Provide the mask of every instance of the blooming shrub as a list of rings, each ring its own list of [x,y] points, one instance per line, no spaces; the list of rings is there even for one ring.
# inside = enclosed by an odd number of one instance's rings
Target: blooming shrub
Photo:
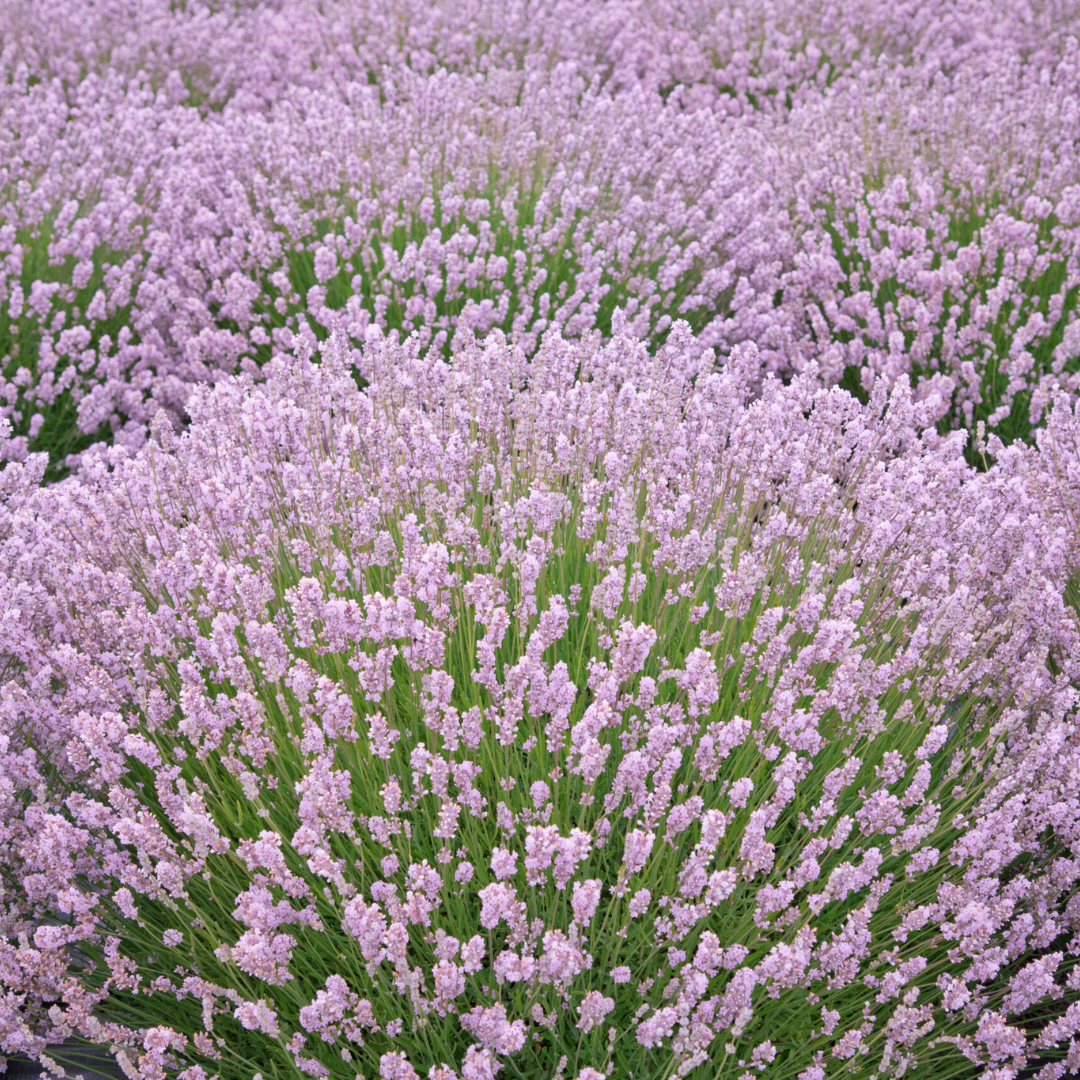
[[[930,91],[907,71],[866,72],[848,86],[793,113],[785,133],[787,148],[779,174],[790,177],[789,198],[799,201],[798,224],[804,231],[794,270],[784,278],[783,308],[790,308],[802,358],[816,357],[837,382],[845,371],[951,379],[955,385],[953,425],[973,429],[978,420],[1014,439],[1039,422],[1056,385],[1077,389],[1077,297],[1080,286],[1077,170],[1073,140],[1058,138],[1074,111],[1080,70],[1075,38],[1052,69],[1024,65],[1014,53],[998,56],[996,64],[963,69],[948,80],[935,74]]]
[[[1060,1077],[1080,1071],[1080,545],[1078,14],[1075,2],[619,0],[273,0],[11,1],[0,6],[0,651],[0,1050],[52,1065],[57,1041],[92,1041],[138,1080],[603,1078]]]
[[[963,459],[964,434],[936,434],[946,400],[875,380],[866,405],[808,372],[786,385],[767,379],[751,346],[720,367],[683,324],[652,353],[616,314],[612,341],[546,336],[531,359],[496,333],[443,359],[367,329],[358,389],[346,338],[334,334],[317,362],[300,357],[193,394],[183,436],[163,422],[137,455],[118,447],[82,479],[41,488],[42,457],[5,468],[2,649],[9,676],[0,693],[0,861],[4,875],[0,1049],[45,1059],[48,1042],[72,1033],[112,1046],[129,1076],[495,1076],[834,1076],[861,1066],[875,1075],[1014,1075],[1029,1057],[1050,1052],[1044,1078],[1078,1065],[1076,676],[1078,623],[1063,594],[1078,551],[1062,510],[1075,493],[1078,419],[1064,400],[1039,448],[990,446],[999,463],[977,473]]]

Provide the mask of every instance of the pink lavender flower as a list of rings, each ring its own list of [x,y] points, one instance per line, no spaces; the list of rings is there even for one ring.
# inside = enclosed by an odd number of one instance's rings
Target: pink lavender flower
[[[480,919],[480,925],[487,929],[492,929],[505,920],[508,924],[516,922],[525,911],[525,906],[518,898],[514,889],[505,885],[494,883],[480,890],[479,894],[482,904]]]
[[[491,858],[491,868],[497,880],[501,881],[513,876],[516,872],[517,853],[501,848],[495,848]]]
[[[380,1076],[387,1080],[419,1080],[419,1075],[409,1062],[405,1055],[399,1052],[391,1052],[381,1056],[379,1064]]]
[[[579,1017],[578,1027],[583,1033],[587,1033],[600,1023],[615,1007],[614,999],[606,997],[596,991],[589,991],[578,1007]]]
[[[271,985],[282,985],[293,977],[288,968],[295,941],[289,934],[268,934],[259,930],[247,930],[227,953],[240,970]]]
[[[279,1037],[279,1029],[276,1013],[265,1000],[261,999],[257,1002],[244,1002],[234,1010],[234,1015],[246,1030],[258,1030],[273,1038]]]
[[[650,853],[656,834],[638,829],[633,829],[627,835],[623,863],[628,873],[636,873],[643,869]]]
[[[585,881],[574,883],[571,905],[574,915],[574,922],[583,924],[589,922],[595,914],[600,901],[602,889],[602,882],[598,879],[589,879]]]

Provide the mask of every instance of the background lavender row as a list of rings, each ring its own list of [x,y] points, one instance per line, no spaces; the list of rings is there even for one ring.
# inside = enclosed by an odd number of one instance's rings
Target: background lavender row
[[[1079,74],[1075,5],[754,5],[753,16],[722,4],[377,5],[137,5],[6,4],[0,95],[0,351],[5,356],[0,409],[13,423],[7,458],[46,448],[57,466],[102,439],[138,447],[159,405],[181,422],[191,385],[262,365],[275,353],[339,327],[358,344],[369,321],[447,353],[458,329],[503,329],[531,352],[550,326],[573,338],[595,326],[608,335],[615,307],[625,309],[633,331],[656,345],[680,317],[723,356],[742,340],[758,343],[763,369],[789,375],[816,363],[819,377],[861,393],[873,375],[911,375],[953,402],[945,423],[972,428],[981,418],[1009,441],[1039,422],[1054,385],[1075,389],[1078,207],[1075,131]]]

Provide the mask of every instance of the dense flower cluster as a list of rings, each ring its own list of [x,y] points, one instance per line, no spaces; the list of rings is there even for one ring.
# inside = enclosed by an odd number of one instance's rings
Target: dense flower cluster
[[[82,479],[42,488],[42,456],[4,470],[2,651],[19,675],[0,690],[2,749],[4,911],[2,1047],[38,1055],[69,1032],[112,1046],[131,1077],[241,1077],[272,1067],[311,1076],[492,1077],[504,1069],[527,1076],[838,1076],[856,1059],[877,1076],[950,1075],[966,1061],[1001,1079],[1050,1050],[1044,1080],[1078,1064],[1080,743],[1075,736],[1080,635],[1064,590],[1076,563],[1080,417],[1063,397],[1035,448],[989,445],[998,462],[977,473],[963,459],[964,433],[936,434],[947,400],[876,379],[866,406],[808,372],[787,384],[759,377],[761,357],[747,345],[721,367],[683,323],[652,353],[617,312],[613,340],[545,338],[532,358],[497,335],[462,342],[451,363],[367,329],[357,388],[348,339],[334,334],[322,351],[192,394],[190,430],[177,438],[163,416],[137,455],[118,447]]]
[[[1057,385],[1077,389],[1074,359],[1080,351],[1080,326],[1072,317],[1080,284],[1080,192],[1076,142],[1064,133],[1080,119],[1080,46],[1071,38],[1065,55],[1051,67],[1030,66],[1009,52],[956,72],[942,94],[905,71],[866,71],[841,89],[794,112],[785,126],[785,164],[781,169],[804,231],[797,268],[784,278],[784,302],[801,328],[801,356],[815,356],[837,382],[846,370],[876,371],[894,379],[904,371],[948,375],[955,383],[956,422],[971,429],[977,417],[1013,436],[1039,421]]]
[[[191,386],[250,368],[342,329],[358,348],[369,322],[449,356],[455,333],[500,329],[531,353],[549,326],[572,338],[609,325],[616,306],[654,346],[680,318],[721,355],[753,340],[765,370],[791,375],[816,360],[821,380],[857,391],[876,373],[950,398],[952,423],[1026,437],[1058,386],[1076,387],[1078,296],[1076,110],[1080,65],[1075,4],[942,0],[931,4],[733,3],[729,0],[480,0],[442,5],[401,0],[196,4],[11,0],[0,14],[0,410],[13,426],[2,456],[15,461],[38,449],[75,468],[77,451],[115,441],[137,450],[161,406],[181,423]]]

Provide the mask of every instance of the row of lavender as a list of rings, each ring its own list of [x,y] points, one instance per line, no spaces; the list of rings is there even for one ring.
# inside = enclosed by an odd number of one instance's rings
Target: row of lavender
[[[410,1080],[918,1077],[1059,1078],[1080,1069],[1080,415],[1076,399],[1079,212],[1075,139],[1080,58],[1069,5],[729,5],[710,3],[233,4],[12,3],[0,9],[3,281],[0,331],[9,342],[0,505],[0,1050],[50,1062],[61,1039],[107,1045],[136,1080],[245,1080],[300,1076]]]
[[[816,360],[822,380],[860,391],[877,374],[932,385],[953,403],[949,423],[972,430],[980,418],[1009,441],[1040,421],[1054,386],[1074,387],[1080,349],[1075,313],[1080,277],[1080,169],[1075,152],[1080,60],[1069,6],[972,4],[753,5],[754,15],[721,3],[492,4],[285,3],[212,11],[173,4],[5,4],[0,89],[0,409],[12,422],[7,459],[45,449],[58,467],[86,446],[117,441],[136,449],[159,406],[179,420],[192,385],[262,365],[275,353],[341,328],[358,346],[369,321],[448,354],[457,331],[502,329],[530,353],[548,327],[574,338],[596,326],[607,334],[617,306],[641,337],[656,345],[681,318],[723,356],[742,341],[756,342],[766,370],[790,376]]]

